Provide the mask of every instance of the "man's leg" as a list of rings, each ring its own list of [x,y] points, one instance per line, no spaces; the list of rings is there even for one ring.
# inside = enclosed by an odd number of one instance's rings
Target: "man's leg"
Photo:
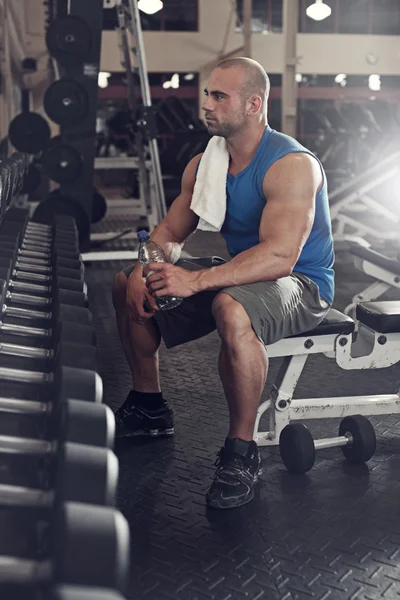
[[[122,346],[124,350],[132,375],[133,387],[136,391],[155,393],[160,392],[159,367],[158,349],[159,349],[161,338],[159,331],[153,319],[146,320],[141,324],[134,322],[129,316],[126,309],[126,299],[127,277],[124,272],[120,272],[115,278],[112,292],[113,302],[116,313],[116,319]]]
[[[161,338],[159,330],[153,318],[145,321],[141,324],[135,322],[129,317],[126,307],[126,298],[127,276],[122,272],[115,277],[112,293],[120,339],[132,374],[132,389],[123,405],[115,412],[117,437],[148,434],[156,437],[160,435],[172,435],[174,431],[173,412],[162,396],[160,387],[158,351]]]
[[[268,359],[265,347],[258,339],[252,327],[251,322],[243,306],[227,294],[221,293],[215,299],[213,305],[213,312],[221,342],[221,347],[219,357],[219,372],[229,409],[230,423],[228,438],[238,438],[249,441],[253,439],[254,429],[257,411],[262,393],[266,383],[268,368]]]
[[[207,503],[214,508],[230,508],[240,506],[250,501],[254,496],[253,486],[260,471],[260,458],[257,446],[253,440],[253,436],[257,410],[262,392],[267,378],[268,360],[265,348],[258,339],[252,328],[251,322],[243,306],[229,295],[222,292],[215,297],[213,304],[213,313],[221,340],[221,346],[219,358],[219,371],[229,409],[230,426],[228,435],[223,448],[219,454],[220,459],[214,481],[207,495]]]

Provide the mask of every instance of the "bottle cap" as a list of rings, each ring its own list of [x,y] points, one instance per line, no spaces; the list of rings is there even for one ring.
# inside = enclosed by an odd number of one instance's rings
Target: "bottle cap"
[[[138,238],[139,242],[146,241],[150,239],[149,233],[145,230],[142,230],[138,232]]]

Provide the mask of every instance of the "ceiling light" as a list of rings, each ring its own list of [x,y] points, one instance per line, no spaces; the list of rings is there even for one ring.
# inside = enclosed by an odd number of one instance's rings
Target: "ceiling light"
[[[342,73],[340,74],[338,74],[335,78],[335,83],[342,84],[346,81],[347,75]]]
[[[98,79],[98,86],[103,89],[107,87],[109,83],[108,80],[110,76],[111,78],[111,73],[105,72],[99,72]]]
[[[380,75],[374,74],[369,76],[368,84],[371,91],[380,91],[381,89],[381,82]]]
[[[311,5],[306,9],[306,13],[308,17],[316,21],[319,21],[323,20],[331,15],[331,8],[321,0],[315,0],[315,3]]]
[[[143,12],[150,15],[154,14],[161,10],[163,7],[163,2],[160,0],[139,0],[138,4],[138,8]]]
[[[172,76],[171,81],[171,87],[175,89],[178,89],[180,84],[179,76],[180,75],[176,73]]]

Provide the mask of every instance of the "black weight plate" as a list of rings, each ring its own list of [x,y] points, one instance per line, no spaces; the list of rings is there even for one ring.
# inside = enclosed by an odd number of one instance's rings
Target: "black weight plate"
[[[92,223],[96,223],[100,221],[105,217],[107,210],[107,205],[104,196],[100,194],[97,190],[94,190],[92,204],[92,220],[91,218]]]
[[[89,107],[89,100],[88,95],[84,87],[75,81],[68,79],[62,79],[53,83],[47,90],[44,97],[44,108],[49,117],[56,123],[62,126],[72,126],[77,124],[81,121],[88,115]]]
[[[50,128],[46,120],[40,115],[36,113],[28,112],[21,114],[14,118],[10,124],[8,133],[11,142],[14,147],[21,152],[25,152],[29,154],[35,154],[42,151],[45,145],[50,138]]]
[[[75,220],[78,229],[80,242],[87,241],[90,236],[90,220],[84,208],[79,203],[64,195],[58,190],[54,190],[45,200],[39,203],[33,215],[32,221],[35,222],[52,225],[54,222],[54,216],[59,214],[72,216]]]
[[[0,163],[0,178],[1,182],[0,197],[0,218],[2,218],[4,214],[11,199],[11,180],[10,178],[11,172],[10,168],[6,165]]]
[[[39,186],[41,182],[41,174],[39,170],[35,165],[31,164],[25,177],[23,183],[21,190],[21,194],[26,194],[33,193]]]
[[[67,144],[57,143],[43,153],[42,162],[46,174],[54,181],[58,183],[71,183],[77,180],[81,173],[82,167],[82,158],[79,152],[74,147]]]
[[[3,162],[3,164],[7,164],[10,170],[11,192],[12,197],[16,196],[20,192],[25,176],[27,172],[27,164],[23,154],[15,153],[12,157]]]
[[[93,43],[93,37],[92,30],[86,22],[77,17],[71,16],[53,21],[50,25],[46,37],[46,41],[47,47],[51,55],[62,65],[66,67],[76,65],[85,61],[88,57],[91,51]]]

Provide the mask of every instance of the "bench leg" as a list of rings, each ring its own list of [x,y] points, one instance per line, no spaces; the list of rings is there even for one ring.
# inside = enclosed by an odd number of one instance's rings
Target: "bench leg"
[[[290,405],[292,401],[294,392],[306,362],[308,355],[298,355],[294,356],[288,356],[284,358],[276,379],[273,388],[269,397],[265,402],[261,403],[258,409],[253,438],[259,446],[272,445],[278,445],[280,433],[290,420]],[[270,430],[265,432],[258,431],[260,422],[262,415],[270,408]]]

